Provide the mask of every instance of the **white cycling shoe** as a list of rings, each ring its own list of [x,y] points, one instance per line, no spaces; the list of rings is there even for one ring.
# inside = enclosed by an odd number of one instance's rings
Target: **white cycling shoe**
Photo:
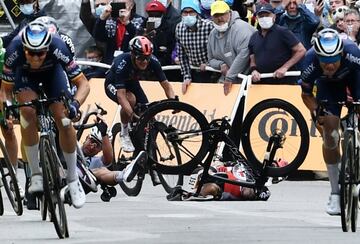
[[[29,187],[28,190],[29,193],[36,193],[43,192],[43,179],[42,175],[36,174],[31,176],[31,182]]]
[[[147,161],[147,154],[145,151],[141,151],[137,156],[124,170],[123,177],[124,181],[129,182],[131,182],[136,175],[140,170],[145,169],[145,165]]]
[[[134,152],[135,150],[135,149],[132,143],[131,139],[129,135],[121,135],[120,138],[120,142],[122,149],[126,152]]]
[[[76,208],[82,208],[86,201],[86,196],[81,184],[80,184],[79,180],[75,180],[75,181],[68,183],[69,191],[71,197],[72,205]]]
[[[341,214],[340,201],[340,195],[336,194],[331,194],[329,198],[329,200],[326,207],[326,212],[330,215],[339,215]]]

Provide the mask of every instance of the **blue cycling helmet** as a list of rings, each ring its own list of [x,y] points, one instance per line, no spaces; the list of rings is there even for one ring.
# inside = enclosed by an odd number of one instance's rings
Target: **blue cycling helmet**
[[[326,28],[321,31],[318,34],[314,41],[314,49],[317,55],[321,56],[322,57],[333,57],[337,56],[343,52],[343,42],[338,33],[335,29]]]
[[[47,25],[39,21],[34,21],[29,23],[23,30],[21,36],[22,34],[22,43],[25,48],[31,51],[41,51],[49,48],[49,46],[52,40],[52,36],[50,32],[48,30]]]

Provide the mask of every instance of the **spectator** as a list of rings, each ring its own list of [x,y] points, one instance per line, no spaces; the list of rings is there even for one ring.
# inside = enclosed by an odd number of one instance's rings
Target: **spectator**
[[[306,50],[301,43],[292,32],[284,27],[275,24],[275,17],[274,10],[270,4],[262,4],[257,6],[256,14],[261,30],[254,33],[249,42],[250,58],[250,68],[253,82],[257,82],[260,81],[260,73],[274,73],[274,78],[264,79],[262,82],[276,84],[282,83],[295,84],[297,79],[284,77],[285,72],[292,68],[292,67],[304,57]]]
[[[215,2],[215,0],[200,0],[200,4],[201,16],[205,19],[211,19],[211,15],[210,10],[211,4]]]
[[[279,25],[287,28],[294,33],[296,37],[297,37],[307,50],[311,48],[311,38],[313,34],[316,30],[321,20],[313,13],[308,10],[304,4],[302,4],[301,0],[283,0],[285,8],[285,13],[282,14],[279,20]]]
[[[257,20],[256,22],[256,17],[254,15],[255,9],[255,5],[254,0],[248,0],[244,2],[245,7],[246,5],[247,10],[247,14],[245,18],[240,18],[242,19],[248,23],[256,28],[258,25]]]
[[[345,23],[344,19],[345,17],[345,13],[350,9],[346,6],[340,6],[339,8],[338,6],[332,14],[332,16],[334,23],[331,27],[332,28],[336,30],[341,34],[346,34],[347,32]]]
[[[181,68],[181,73],[183,77],[182,92],[185,94],[189,85],[193,82],[209,82],[211,78],[211,72],[204,72],[207,61],[207,46],[209,34],[213,28],[213,24],[209,21],[205,20],[200,17],[200,8],[198,0],[182,0],[181,5],[182,22],[179,23],[176,28],[176,39],[179,44],[178,51],[178,56]],[[192,71],[190,65],[200,67],[201,71],[195,70]]]
[[[209,41],[207,46],[209,65],[213,68],[221,71],[222,75],[222,79],[224,82],[224,92],[226,96],[229,92],[233,82],[239,82],[237,75],[239,73],[244,73],[248,72],[249,66],[249,57],[248,44],[252,34],[257,30],[249,24],[241,20],[237,12],[231,11],[229,6],[223,1],[216,1],[211,6],[211,13],[214,23],[214,27],[209,36]]]
[[[359,26],[360,28],[360,16],[358,11],[354,9],[350,9],[349,11],[345,13],[345,19],[344,19],[348,36],[353,41],[358,45],[359,45],[360,41]]]
[[[39,17],[45,15],[44,11],[40,10],[39,1],[40,0],[18,0],[19,7],[21,12],[24,16],[24,18],[20,23],[12,32],[7,35],[3,37],[1,37],[3,42],[3,47],[6,48],[10,43],[13,39],[15,37],[19,34],[20,30],[21,30],[29,23]]]
[[[321,25],[322,27],[326,28],[330,27],[335,23],[333,19],[333,13],[336,9],[337,8],[341,6],[346,6],[346,4],[345,0],[329,0],[329,5],[326,4],[326,1],[321,0],[317,0],[315,5],[314,7],[314,11],[316,15],[320,17]],[[328,7],[329,7],[329,9],[325,8]]]
[[[95,17],[93,14],[91,10],[91,6],[90,1],[92,0],[82,0],[81,4],[80,9],[79,17],[89,33],[94,37],[93,34],[94,26],[95,28],[96,18],[97,18],[101,15],[105,8],[108,3],[109,5],[109,0],[95,0]],[[101,48],[103,53],[105,52],[106,44],[106,42],[96,41],[96,47]]]
[[[288,1],[286,0],[270,0],[270,3],[273,8],[274,8],[274,12],[276,16],[275,22],[277,25],[280,19],[280,17],[285,11],[285,6],[284,1]]]
[[[115,56],[125,52],[129,51],[129,42],[142,28],[145,22],[145,18],[135,13],[135,4],[134,0],[115,0],[111,3],[118,3],[122,2],[126,4],[126,9],[120,9],[118,14],[113,12],[113,16],[119,16],[117,17],[111,17],[112,12],[112,8],[110,4],[106,6],[99,18],[97,18],[94,29],[94,36],[96,41],[106,42],[106,51],[104,57],[104,62],[110,64]]]
[[[105,78],[106,69],[99,67],[93,66],[89,66],[82,70],[86,78],[89,80],[92,78]],[[103,55],[102,51],[96,46],[91,46],[85,50],[85,54],[87,61],[96,62],[101,62]]]

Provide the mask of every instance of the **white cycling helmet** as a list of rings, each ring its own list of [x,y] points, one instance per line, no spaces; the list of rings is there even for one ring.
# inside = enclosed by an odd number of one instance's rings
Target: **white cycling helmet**
[[[35,21],[38,21],[43,23],[48,26],[48,31],[51,33],[57,33],[59,31],[59,27],[54,18],[49,16],[42,16],[37,18],[36,17]]]
[[[102,145],[102,137],[100,132],[96,126],[91,128],[90,137],[92,139],[101,145]]]
[[[343,51],[343,42],[339,35],[337,31],[329,28],[325,28],[317,34],[317,36],[314,41],[314,49],[316,53],[317,54],[322,57],[334,57],[342,53]]]
[[[39,21],[33,21],[28,24],[22,32],[22,42],[24,47],[31,51],[41,51],[49,48],[49,46],[52,40],[52,36],[50,32],[48,30],[47,25]]]

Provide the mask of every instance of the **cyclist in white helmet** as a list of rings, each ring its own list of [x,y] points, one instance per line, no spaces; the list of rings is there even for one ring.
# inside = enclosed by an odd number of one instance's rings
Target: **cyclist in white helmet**
[[[303,101],[312,114],[313,118],[317,118],[317,127],[322,136],[323,142],[322,150],[328,173],[331,189],[329,200],[326,208],[326,212],[331,215],[340,215],[340,201],[338,179],[339,181],[339,170],[338,166],[341,160],[339,147],[340,137],[339,131],[341,106],[334,103],[338,102],[347,101],[347,88],[355,101],[360,100],[360,51],[354,42],[347,40],[342,40],[339,36],[338,32],[332,29],[324,29],[318,33],[314,41],[313,47],[309,49],[305,57],[305,68],[302,72],[301,78],[302,94]],[[324,115],[317,115],[318,109],[318,101],[324,101],[325,99],[329,103],[325,108]],[[315,80],[317,89],[316,95],[313,94]]]

